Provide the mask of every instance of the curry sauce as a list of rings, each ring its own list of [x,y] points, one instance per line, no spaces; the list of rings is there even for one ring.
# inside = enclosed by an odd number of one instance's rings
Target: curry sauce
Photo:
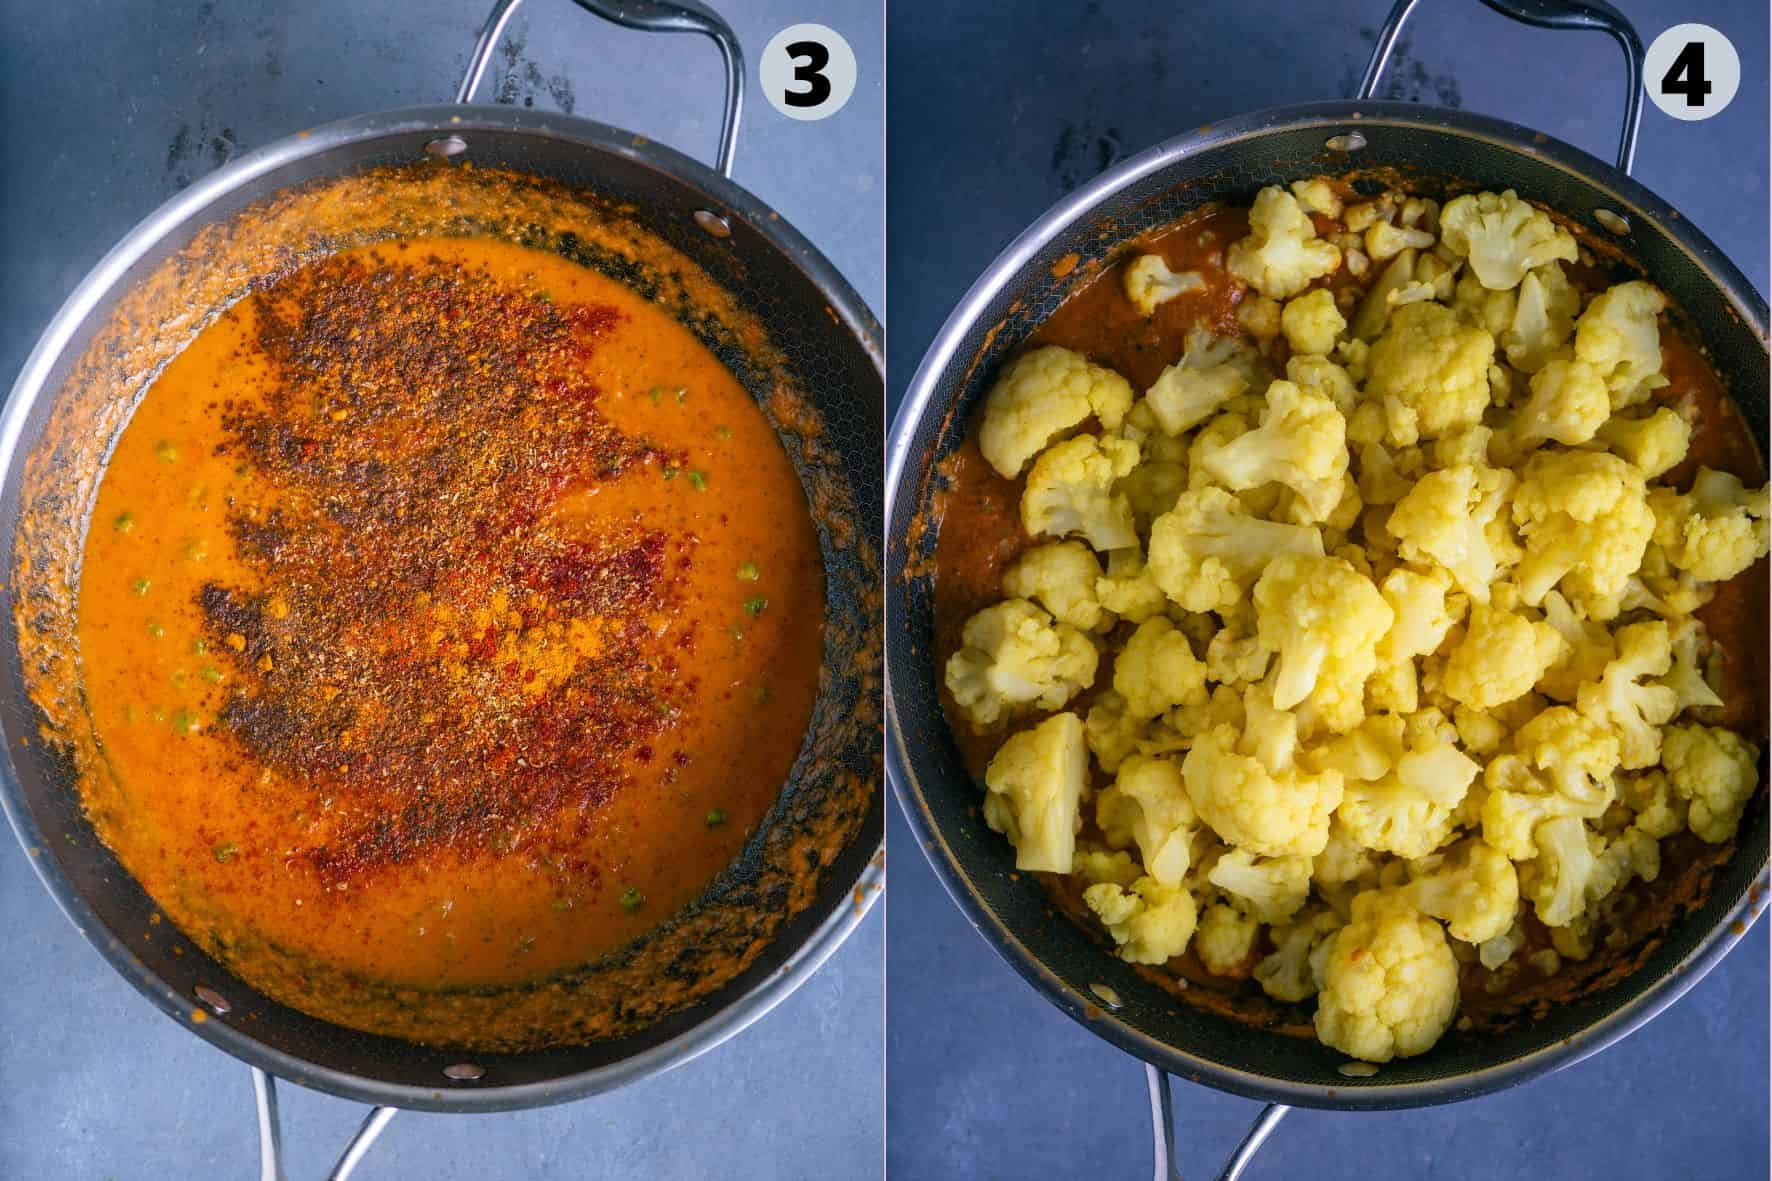
[[[315,962],[349,976],[419,989],[517,984],[582,964],[631,941],[697,898],[763,821],[799,752],[818,689],[825,597],[817,534],[795,469],[756,401],[684,325],[619,282],[553,254],[491,239],[433,238],[363,246],[315,261],[232,306],[169,363],[144,395],[106,468],[88,528],[78,595],[78,657],[106,782],[82,786],[101,835],[170,918],[247,980],[302,1008],[304,999],[254,975],[256,947]]]

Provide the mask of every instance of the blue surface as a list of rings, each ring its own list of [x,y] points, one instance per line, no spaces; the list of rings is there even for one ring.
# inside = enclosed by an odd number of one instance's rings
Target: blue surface
[[[1054,200],[1125,155],[1204,122],[1259,108],[1349,95],[1390,0],[1312,6],[1272,0],[1208,0],[1180,5],[1124,3],[926,5],[889,23],[890,375],[894,404],[952,305],[994,256]],[[1765,1179],[1768,1175],[1768,925],[1762,922],[1722,965],[1655,1022],[1601,1056],[1509,1092],[1451,1107],[1379,1115],[1297,1111],[1281,1124],[1246,1178],[1397,1178]],[[996,957],[945,895],[894,807],[888,837],[895,856],[888,916],[888,1170],[896,1178],[1144,1177],[1150,1174],[1142,1068],[1053,1009]],[[1390,76],[1405,96],[1508,117],[1611,158],[1624,77],[1619,52],[1604,36],[1524,30],[1468,0],[1431,0],[1421,6]],[[1728,112],[1704,124],[1680,124],[1648,108],[1635,173],[1720,244],[1763,292],[1767,277],[1767,7],[1756,0],[1670,3],[1618,0],[1648,41],[1666,25],[1699,18],[1728,32],[1743,58],[1743,86]],[[1176,1090],[1178,1160],[1186,1177],[1212,1176],[1259,1106],[1192,1085]]]
[[[178,188],[233,156],[308,126],[373,109],[440,101],[452,94],[491,0],[409,0],[397,5],[315,0],[300,4],[118,3],[56,5],[0,0],[0,103],[9,132],[0,198],[0,388],[5,389],[55,306],[116,238]],[[562,1107],[510,1115],[397,1117],[358,1178],[838,1178],[878,1176],[882,1166],[883,919],[877,906],[853,937],[794,995],[734,1041],[681,1068],[613,1094]],[[157,1179],[252,1176],[257,1154],[247,1070],[160,1016],[104,964],[57,911],[8,835],[0,852],[0,1178]],[[795,123],[777,114],[754,88],[754,63],[770,35],[808,17],[804,6],[774,0],[722,3],[752,58],[751,82],[735,177],[820,245],[876,310],[883,298],[882,9],[870,0],[819,0],[815,18],[841,31],[856,49],[862,75],[848,107],[824,123]],[[608,26],[563,0],[531,0],[481,92],[634,129],[707,160],[715,148],[721,88],[717,50],[702,38],[648,36]],[[284,1091],[285,1142],[292,1179],[321,1176],[363,1115],[363,1108],[292,1087]]]

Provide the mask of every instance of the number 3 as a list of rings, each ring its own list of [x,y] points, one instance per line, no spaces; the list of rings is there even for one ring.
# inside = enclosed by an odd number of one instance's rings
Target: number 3
[[[786,46],[786,51],[794,66],[792,77],[794,81],[805,85],[806,89],[787,91],[783,100],[791,106],[803,108],[817,107],[828,99],[832,92],[831,83],[822,71],[830,64],[830,53],[825,45],[817,41],[806,40],[793,42]]]

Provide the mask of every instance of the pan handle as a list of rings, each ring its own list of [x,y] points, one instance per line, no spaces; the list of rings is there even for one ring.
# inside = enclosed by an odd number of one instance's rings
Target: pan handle
[[[581,8],[622,26],[648,32],[700,33],[712,39],[720,49],[725,72],[726,89],[716,169],[730,180],[743,100],[744,74],[742,49],[730,25],[700,0],[574,0]],[[522,0],[497,0],[469,59],[467,70],[453,101],[470,104],[505,29]]]
[[[288,1181],[282,1165],[281,1134],[275,1078],[254,1065],[251,1069],[257,1112],[260,1142],[259,1181]],[[346,1181],[366,1156],[373,1143],[398,1111],[393,1107],[379,1106],[373,1108],[349,1143],[328,1175],[327,1181]]]
[[[1628,175],[1633,164],[1642,112],[1642,78],[1645,49],[1633,25],[1620,11],[1604,0],[1481,0],[1487,7],[1516,21],[1542,28],[1605,31],[1619,43],[1625,55],[1627,72],[1627,100],[1617,154],[1617,169]],[[1419,0],[1397,0],[1380,32],[1356,97],[1361,100],[1373,99],[1403,26]]]
[[[1146,1063],[1146,1071],[1153,1129],[1154,1181],[1182,1181],[1178,1166],[1174,1163],[1173,1109],[1169,1075],[1154,1065]],[[1216,1181],[1237,1181],[1279,1122],[1291,1109],[1288,1105],[1273,1103],[1263,1108],[1245,1136],[1217,1175]]]

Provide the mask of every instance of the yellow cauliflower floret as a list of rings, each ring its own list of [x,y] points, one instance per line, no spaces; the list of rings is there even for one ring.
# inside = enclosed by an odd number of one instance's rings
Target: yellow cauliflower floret
[[[1620,458],[1603,452],[1573,451],[1534,454],[1527,464],[1512,503],[1513,518],[1524,539],[1524,555],[1513,577],[1525,602],[1537,606],[1552,588],[1560,584],[1566,596],[1578,602],[1618,595],[1640,566],[1655,525],[1642,473]]]
[[[1129,300],[1146,316],[1153,315],[1159,305],[1188,292],[1201,289],[1205,283],[1203,276],[1197,271],[1176,272],[1170,269],[1165,259],[1155,254],[1142,254],[1125,267],[1123,274],[1123,288]]]
[[[1307,391],[1327,397],[1345,417],[1354,410],[1359,398],[1359,391],[1352,378],[1343,366],[1323,356],[1295,354],[1287,360],[1286,378]]]
[[[1200,915],[1191,947],[1208,972],[1218,976],[1239,979],[1248,977],[1252,969],[1256,943],[1260,932],[1260,924],[1255,919],[1224,903],[1214,903]]]
[[[1736,476],[1700,467],[1691,491],[1683,495],[1658,487],[1649,498],[1654,518],[1654,540],[1662,547],[1669,564],[1701,580],[1714,582],[1732,579],[1768,553],[1768,487],[1748,491]]]
[[[1644,281],[1634,280],[1613,287],[1595,298],[1577,320],[1574,345],[1575,357],[1600,372],[1610,391],[1615,410],[1645,401],[1654,390],[1668,384],[1662,373],[1659,315],[1666,307],[1666,297],[1657,289]]]
[[[1137,879],[1129,889],[1107,881],[1084,889],[1084,900],[1119,946],[1119,956],[1128,963],[1160,965],[1185,952],[1196,926],[1196,905],[1188,890],[1178,887],[1168,887],[1148,876]]]
[[[1159,616],[1142,623],[1125,644],[1114,664],[1114,689],[1125,700],[1127,712],[1133,716],[1144,718],[1154,717],[1181,705],[1202,705],[1207,699],[1206,666],[1194,656],[1186,636],[1166,618]]]
[[[1506,290],[1520,286],[1528,271],[1556,260],[1576,262],[1579,250],[1572,234],[1557,225],[1550,215],[1518,197],[1512,189],[1498,195],[1492,192],[1464,195],[1447,202],[1440,214],[1441,242],[1457,256],[1468,258],[1472,271],[1488,290]]]
[[[1050,345],[1022,355],[1006,368],[986,397],[984,420],[979,431],[980,449],[987,461],[1005,478],[1015,478],[1034,456],[1046,448],[1054,439],[1094,416],[1109,430],[1116,429],[1132,405],[1133,391],[1128,382],[1114,371],[1092,364],[1078,352]]]
[[[1226,441],[1206,446],[1196,443],[1193,468],[1233,491],[1248,491],[1274,482],[1290,489],[1306,504],[1312,522],[1329,517],[1341,500],[1347,461],[1345,420],[1329,398],[1282,379],[1268,385],[1260,428],[1243,432]]]
[[[1223,892],[1236,907],[1262,924],[1285,923],[1302,907],[1310,892],[1312,865],[1311,856],[1258,857],[1246,849],[1233,848],[1219,857],[1207,874],[1207,880]]]
[[[1689,821],[1689,800],[1679,794],[1665,770],[1658,767],[1635,776],[1623,776],[1618,779],[1618,799],[1633,812],[1632,826],[1657,840],[1664,839],[1686,829]],[[1664,736],[1663,758],[1667,752],[1667,743]]]
[[[1094,696],[1085,723],[1086,741],[1092,754],[1105,772],[1115,774],[1126,759],[1136,752],[1150,729],[1149,720],[1133,716],[1127,711],[1124,698],[1109,688]]]
[[[1613,416],[1598,429],[1597,438],[1612,451],[1640,470],[1650,480],[1670,470],[1684,460],[1690,444],[1691,425],[1672,407],[1661,406],[1645,417]]]
[[[1602,843],[1576,816],[1562,816],[1540,822],[1533,832],[1537,852],[1526,880],[1526,893],[1533,903],[1540,921],[1550,927],[1564,926],[1582,916],[1586,908],[1586,895],[1597,864],[1595,845]]]
[[[1706,678],[1703,666],[1705,654],[1711,650],[1703,624],[1696,619],[1687,617],[1669,622],[1672,645],[1672,666],[1660,682],[1675,693],[1676,701],[1675,716],[1690,709],[1720,707],[1726,704]]]
[[[1446,922],[1452,938],[1477,945],[1501,936],[1513,927],[1519,908],[1518,878],[1512,862],[1502,853],[1476,838],[1466,839],[1444,851],[1410,863],[1411,881],[1401,892],[1417,910]]]
[[[1286,300],[1304,290],[1312,281],[1335,271],[1341,263],[1341,253],[1335,246],[1318,238],[1313,223],[1293,196],[1277,186],[1264,187],[1258,194],[1249,213],[1251,235],[1233,242],[1226,250],[1225,268],[1264,295],[1279,300]]]
[[[1546,622],[1530,620],[1516,613],[1481,604],[1472,607],[1469,626],[1462,640],[1450,651],[1440,683],[1443,692],[1458,703],[1480,710],[1489,710],[1526,694],[1563,654],[1564,641],[1556,629]]]
[[[1316,995],[1318,986],[1312,966],[1313,955],[1342,925],[1341,920],[1331,909],[1317,909],[1301,912],[1292,922],[1273,928],[1272,935],[1275,950],[1255,966],[1254,977],[1267,995],[1277,1000],[1292,1003],[1302,1002]]]
[[[1265,521],[1247,514],[1231,492],[1206,486],[1179,496],[1175,509],[1153,521],[1148,554],[1149,571],[1156,585],[1180,606],[1192,611],[1221,611],[1233,608],[1243,599],[1250,585],[1275,556],[1290,554],[1323,555],[1322,536],[1316,528]]]
[[[1039,602],[1059,622],[1087,632],[1113,625],[1112,614],[1103,611],[1097,597],[1096,585],[1102,574],[1100,563],[1088,546],[1075,540],[1035,546],[1024,552],[1005,575],[1002,586],[1007,595]]]
[[[1507,470],[1485,466],[1460,465],[1424,475],[1392,511],[1386,526],[1403,556],[1413,562],[1433,562],[1450,574],[1473,603],[1487,603],[1489,585],[1520,557],[1505,512],[1512,500],[1515,477]]]
[[[1758,748],[1732,731],[1723,728],[1681,724],[1665,729],[1660,761],[1676,794],[1689,803],[1688,823],[1693,833],[1708,843],[1721,844],[1733,838],[1746,805],[1757,785]]]
[[[1363,1060],[1380,1063],[1425,1052],[1436,1043],[1452,1021],[1459,1002],[1459,967],[1440,926],[1388,891],[1370,891],[1353,900],[1352,920],[1332,937],[1324,960],[1315,1024],[1320,1042]]]
[[[1557,630],[1564,640],[1562,654],[1537,683],[1537,688],[1550,697],[1567,702],[1575,702],[1581,682],[1599,680],[1615,651],[1611,635],[1604,625],[1581,617],[1561,594],[1553,591],[1546,594],[1542,605],[1545,621]]]
[[[1387,440],[1394,446],[1407,446],[1479,422],[1491,401],[1489,374],[1494,352],[1494,339],[1488,331],[1464,323],[1451,309],[1434,302],[1416,302],[1395,310],[1384,332],[1371,347],[1366,396],[1384,408]]]
[[[1368,686],[1368,692],[1381,708],[1401,713],[1413,713],[1419,705],[1414,659],[1437,651],[1468,601],[1461,595],[1448,596],[1452,589],[1451,576],[1439,568],[1427,573],[1400,566],[1386,576],[1379,589],[1393,613],[1393,623],[1377,647],[1378,668]]]
[[[1086,635],[1069,625],[1057,624],[1035,604],[1022,599],[1010,599],[981,610],[968,619],[962,630],[962,647],[948,659],[944,680],[958,706],[977,728],[990,727],[1003,718],[1025,710],[1055,710],[1094,681],[1099,653]]]
[[[1406,734],[1405,720],[1397,715],[1377,715],[1344,738],[1314,752],[1314,766],[1340,771],[1344,780],[1343,798],[1336,815],[1339,827],[1361,847],[1412,858],[1427,855],[1451,839],[1457,812],[1480,768],[1442,736],[1422,734],[1411,740]]]
[[[1104,574],[1096,582],[1096,595],[1103,608],[1127,622],[1139,623],[1163,611],[1168,603],[1162,588],[1158,586],[1141,550],[1135,547],[1109,552]]]
[[[1534,829],[1546,820],[1562,817],[1597,819],[1614,800],[1613,773],[1618,765],[1620,752],[1616,735],[1570,708],[1558,706],[1543,711],[1515,734],[1516,753],[1494,757],[1485,771],[1486,796],[1480,812],[1484,841],[1517,861],[1534,857]]]
[[[1057,444],[1040,454],[1028,474],[1021,502],[1021,520],[1029,535],[1062,537],[1079,533],[1095,550],[1106,551],[1137,546],[1139,542],[1129,500],[1115,485],[1138,465],[1140,454],[1138,445],[1125,438],[1084,434]]]
[[[1549,362],[1530,377],[1530,399],[1513,415],[1507,435],[1508,445],[1518,453],[1530,450],[1548,440],[1571,446],[1587,443],[1602,428],[1611,414],[1610,398],[1605,382],[1597,371],[1580,361],[1557,359]]]
[[[1232,724],[1215,725],[1197,735],[1183,763],[1184,783],[1200,817],[1226,842],[1262,856],[1316,856],[1326,844],[1330,817],[1341,800],[1342,780],[1338,771],[1308,773],[1296,765],[1293,751],[1296,741],[1296,721],[1287,713],[1265,722],[1268,732],[1259,734],[1251,726],[1245,739]]]
[[[1072,869],[1080,801],[1087,782],[1088,757],[1081,720],[1073,713],[1061,713],[1010,737],[995,754],[986,770],[987,793],[982,811],[992,830],[1005,834],[1016,851],[1017,869],[1068,874]]]
[[[1292,299],[1284,306],[1281,323],[1282,329],[1293,352],[1299,354],[1326,356],[1332,351],[1338,338],[1346,330],[1347,322],[1336,305],[1333,294],[1327,289],[1318,289]]]
[[[1198,425],[1254,385],[1260,373],[1259,355],[1244,342],[1230,338],[1219,338],[1198,328],[1187,335],[1181,359],[1165,368],[1147,392],[1143,402],[1165,433],[1176,436]]]
[[[1665,620],[1655,620],[1623,626],[1614,633],[1617,653],[1597,682],[1584,683],[1578,688],[1577,702],[1580,713],[1616,734],[1620,748],[1620,765],[1629,770],[1652,766],[1659,758],[1662,726],[1673,717],[1679,705],[1676,691],[1654,681],[1668,673],[1672,665],[1672,634]]]
[[[1505,329],[1493,328],[1510,364],[1522,373],[1536,373],[1570,342],[1577,316],[1581,310],[1580,293],[1568,279],[1562,267],[1555,261],[1530,272],[1521,283]]]
[[[1079,840],[1074,853],[1072,873],[1090,884],[1109,882],[1128,887],[1142,875],[1139,865],[1128,853],[1091,846]]]
[[[1179,885],[1191,866],[1191,844],[1198,827],[1198,817],[1187,794],[1178,764],[1168,759],[1134,755],[1122,762],[1113,785],[1103,790],[1096,803],[1096,821],[1110,845],[1117,847],[1137,844],[1146,873],[1168,886]]]
[[[1376,647],[1394,622],[1394,612],[1370,580],[1343,559],[1285,554],[1273,559],[1253,589],[1258,635],[1263,646],[1279,655],[1273,686],[1273,706],[1285,711],[1307,700],[1329,729],[1342,732],[1358,724],[1363,714],[1363,689],[1377,662]]]

